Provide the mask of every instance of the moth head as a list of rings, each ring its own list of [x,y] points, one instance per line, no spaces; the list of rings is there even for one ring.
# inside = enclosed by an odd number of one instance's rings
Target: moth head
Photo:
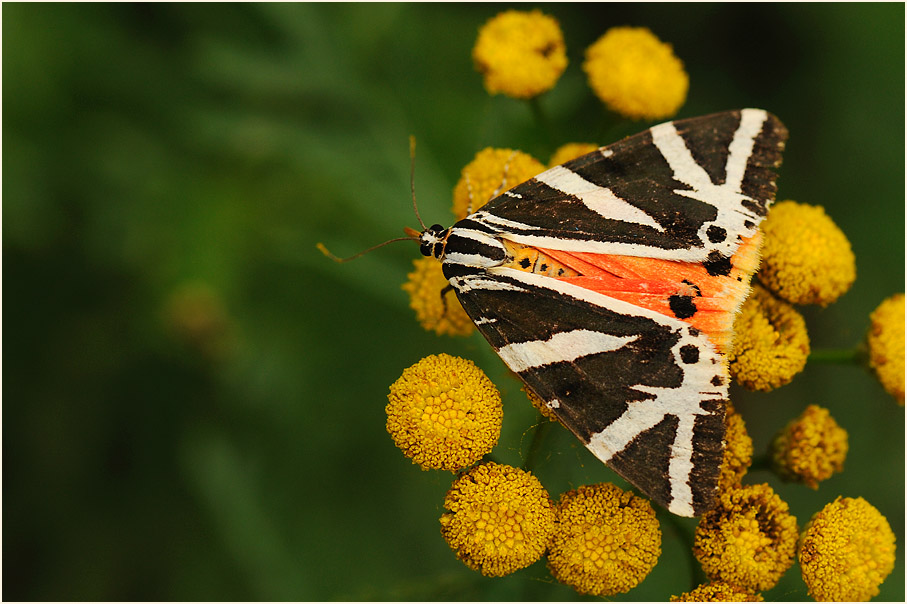
[[[435,224],[422,231],[419,236],[420,252],[425,256],[433,256],[440,259],[444,252],[447,237],[450,231],[439,224]]]

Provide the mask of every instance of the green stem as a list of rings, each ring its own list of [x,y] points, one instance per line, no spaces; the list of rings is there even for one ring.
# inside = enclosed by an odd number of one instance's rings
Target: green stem
[[[535,122],[538,128],[543,131],[546,137],[548,146],[553,148],[555,139],[553,127],[542,107],[538,96],[529,99],[528,103]]]
[[[530,471],[534,465],[536,459],[540,450],[544,438],[547,433],[552,422],[539,414],[539,420],[531,441],[523,464],[522,469]]]
[[[680,538],[681,542],[685,543],[689,546],[685,548],[687,554],[690,570],[691,590],[702,584],[706,582],[706,577],[693,551],[694,535],[685,522],[673,514],[669,513],[659,513],[659,515],[666,519],[674,531]]]
[[[858,348],[852,349],[825,349],[813,350],[808,357],[808,362],[835,364],[859,364],[862,359],[862,351]]]

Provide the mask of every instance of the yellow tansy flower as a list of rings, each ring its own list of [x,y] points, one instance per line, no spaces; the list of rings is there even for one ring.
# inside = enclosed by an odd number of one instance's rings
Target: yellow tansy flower
[[[827,409],[814,405],[809,405],[804,412],[776,435],[771,445],[772,461],[774,467],[780,476],[786,480],[801,482],[814,489],[818,489],[818,483],[829,478],[833,473],[842,471],[848,448],[848,436],[846,431],[837,424]]]
[[[873,506],[861,497],[855,499],[838,497],[835,501],[827,505],[810,520],[803,532],[800,543],[799,560],[803,579],[809,590],[809,595],[817,601],[866,601],[879,594],[879,587],[893,570],[896,550],[895,536],[886,518]]]
[[[520,151],[504,148],[493,148],[489,147],[477,153],[474,159],[462,169],[461,176],[454,189],[452,211],[458,221],[480,208],[494,197],[535,176],[546,169],[543,164],[531,156]]]
[[[716,508],[702,516],[695,533],[694,552],[709,580],[722,580],[754,592],[770,590],[793,563],[798,537],[796,518],[789,513],[788,505],[778,497],[766,483],[734,488],[721,492]]]
[[[592,152],[598,149],[600,146],[590,143],[567,143],[558,148],[550,158],[548,166],[553,167],[558,166],[571,160]]]
[[[489,94],[502,93],[513,98],[526,99],[537,96],[553,87],[567,66],[567,60],[563,35],[557,21],[538,10],[526,11],[508,10],[497,15],[481,27],[472,54],[476,69],[483,74],[485,87]]]
[[[441,263],[433,257],[421,257],[413,261],[415,270],[408,274],[408,280],[401,286],[409,295],[411,308],[415,310],[417,319],[425,330],[435,331],[438,335],[468,336],[474,331],[474,324],[462,307],[453,291],[442,293],[449,284],[443,275]]]
[[[500,394],[494,385],[481,370],[470,361],[444,354],[428,356],[405,370],[400,378],[391,385],[386,408],[387,418],[386,427],[398,448],[423,469],[440,469],[453,471],[473,464],[491,451],[499,439],[503,414]]]
[[[760,602],[764,601],[761,595],[751,593],[738,587],[728,583],[720,581],[716,581],[708,584],[704,584],[699,586],[690,592],[684,593],[680,596],[671,596],[670,602]]]
[[[728,401],[725,415],[726,433],[726,445],[719,475],[719,490],[722,491],[740,485],[743,477],[752,463],[753,445],[751,437],[747,433],[744,420]]]
[[[794,304],[819,304],[824,306],[836,300],[849,289],[856,277],[855,258],[848,239],[820,206],[812,206],[788,200],[774,204],[762,226],[764,236],[761,267],[758,274],[760,282],[780,297]]]
[[[883,386],[902,406],[905,402],[905,295],[901,293],[886,299],[870,315],[871,325],[867,335],[867,345],[869,353],[869,363]]]
[[[553,576],[559,581],[574,588],[578,593],[604,597],[626,592],[638,585],[654,567],[661,553],[661,533],[655,512],[649,502],[610,483],[603,483],[589,486],[583,486],[562,495],[557,506],[557,520],[548,555],[548,566]]]
[[[614,27],[609,30],[586,50],[583,67],[593,91],[611,110],[633,119],[659,119],[673,116],[685,101],[689,85],[689,79],[682,62],[674,55],[671,45],[660,41],[649,29],[642,27]]]
[[[530,565],[541,557],[549,541],[554,525],[554,510],[547,492],[538,480],[530,473],[514,467],[488,462],[475,467],[455,480],[445,498],[444,507],[448,510],[440,517],[441,533],[458,558],[471,568],[487,576],[503,576]]]
[[[749,298],[743,303],[734,324],[734,346],[728,357],[730,372],[736,382],[751,390],[769,391],[788,383],[804,368],[810,351],[809,340],[804,319],[792,305],[776,298],[763,288],[755,284]]]

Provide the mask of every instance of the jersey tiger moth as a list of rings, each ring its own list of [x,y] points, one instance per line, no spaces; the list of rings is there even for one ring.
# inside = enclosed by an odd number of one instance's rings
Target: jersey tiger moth
[[[746,109],[664,123],[551,169],[499,195],[448,229],[436,224],[418,234],[422,253],[442,261],[443,273],[469,317],[507,365],[597,457],[669,511],[682,516],[697,516],[713,507],[724,448],[724,418],[729,382],[726,355],[732,343],[734,315],[749,292],[749,281],[759,262],[760,224],[775,196],[775,174],[788,132],[776,117],[760,109]]]

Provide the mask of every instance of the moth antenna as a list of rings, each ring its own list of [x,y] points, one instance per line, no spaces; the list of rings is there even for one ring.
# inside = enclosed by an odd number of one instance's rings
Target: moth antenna
[[[415,166],[415,152],[416,140],[414,136],[410,135],[409,139],[410,159],[411,166],[410,167],[410,175],[411,193],[414,212],[419,223],[423,231],[427,228],[420,216],[416,201],[414,178]]]
[[[419,242],[421,233],[409,227],[403,228],[407,236],[391,239],[366,249],[352,256],[344,258],[339,257],[329,251],[323,243],[319,242],[316,245],[317,249],[322,252],[325,256],[338,263],[344,263],[358,258],[366,254],[391,243],[402,241],[412,241]],[[423,232],[427,229],[419,213],[416,201],[414,177],[415,167],[415,151],[416,141],[414,136],[410,135],[409,139],[410,157],[410,186],[414,212]]]
[[[330,252],[323,243],[317,243],[316,246],[325,256],[338,263],[344,263],[353,260],[388,244],[400,241],[419,241],[419,237],[410,236],[405,237],[395,238],[373,246],[354,255],[346,258],[339,257]]]
[[[493,199],[499,195],[501,191],[505,189],[507,182],[507,174],[511,163],[517,154],[517,152],[513,151],[506,161],[503,169],[502,180],[498,187],[494,190],[489,199]]]

